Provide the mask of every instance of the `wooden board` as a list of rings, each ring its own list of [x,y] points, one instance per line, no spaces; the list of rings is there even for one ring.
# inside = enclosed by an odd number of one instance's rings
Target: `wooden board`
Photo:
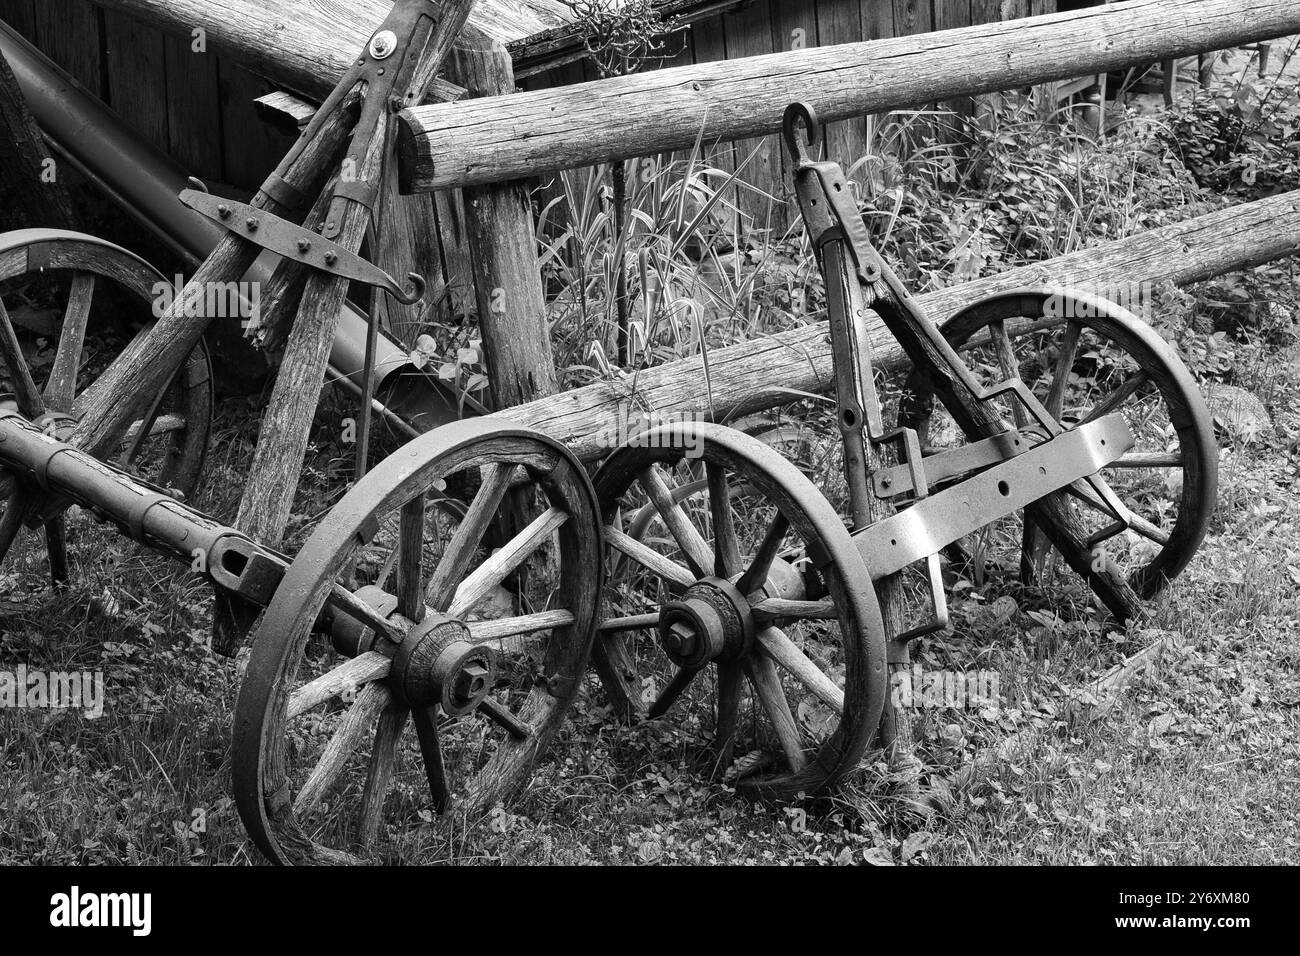
[[[119,13],[105,12],[104,17],[104,61],[108,103],[128,124],[146,139],[164,151],[170,147],[164,37],[161,33]]]
[[[102,45],[101,12],[81,0],[39,0],[35,7],[36,45],[50,58],[95,96],[104,97]]]
[[[734,163],[748,163],[741,178],[752,188],[738,187],[735,196],[736,205],[742,214],[738,230],[741,236],[752,235],[756,242],[763,242],[771,231],[778,235],[784,231],[785,207],[779,199],[781,188],[780,144],[776,137],[768,136],[736,141],[734,145]],[[752,4],[724,17],[726,58],[730,59],[772,53],[771,23],[772,15],[769,0],[757,0]]]
[[[218,69],[225,179],[229,184],[248,190],[256,190],[292,146],[295,138],[261,121],[257,114],[254,100],[272,90],[272,83],[222,57],[218,62]]]
[[[818,44],[824,46],[862,41],[862,10],[859,0],[816,0]],[[867,152],[867,123],[865,114],[828,124],[825,132],[827,156],[839,164],[848,172]],[[861,184],[863,177],[856,173],[851,177]]]
[[[0,18],[12,27],[20,34],[29,40],[34,40],[36,28],[35,7],[34,0],[0,0]]]
[[[222,134],[218,59],[215,53],[195,51],[193,40],[167,35],[164,39],[166,70],[169,151],[172,157],[197,177],[227,182]]]

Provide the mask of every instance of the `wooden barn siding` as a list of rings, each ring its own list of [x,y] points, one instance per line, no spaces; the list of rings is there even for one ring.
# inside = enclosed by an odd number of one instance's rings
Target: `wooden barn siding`
[[[105,11],[83,0],[0,0],[0,16],[124,117],[127,123],[203,179],[245,190],[255,189],[292,144],[292,138],[260,121],[251,101],[273,88],[267,81],[212,53],[196,53],[188,39],[164,35],[121,14]],[[757,0],[746,8],[694,25],[689,39],[667,65],[695,63],[920,32],[1055,11],[1057,0]],[[778,136],[719,145],[712,160],[728,172],[754,152],[744,178],[755,190],[742,190],[737,203],[758,229],[781,235],[795,218],[787,157]],[[826,133],[828,154],[848,167],[867,151],[875,119],[865,116],[832,124]],[[453,261],[465,253],[457,197],[438,197],[445,246],[438,267],[453,283],[464,268]],[[566,84],[596,78],[591,63],[574,63],[527,80],[528,87]],[[629,176],[646,173],[645,161],[633,161]],[[540,184],[544,198],[557,195],[557,184]],[[672,157],[654,157],[653,164]]]

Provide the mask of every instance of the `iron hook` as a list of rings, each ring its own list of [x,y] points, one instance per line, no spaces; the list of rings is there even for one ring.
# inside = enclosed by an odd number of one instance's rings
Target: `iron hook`
[[[792,157],[799,161],[809,161],[809,153],[816,145],[820,136],[820,126],[815,109],[805,102],[795,101],[786,108],[783,119],[783,133],[786,145]],[[797,134],[797,126],[801,120],[805,131],[805,136],[802,142]]]

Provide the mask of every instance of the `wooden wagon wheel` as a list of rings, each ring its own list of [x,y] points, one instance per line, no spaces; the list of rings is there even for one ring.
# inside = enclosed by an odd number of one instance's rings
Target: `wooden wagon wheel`
[[[449,424],[414,440],[381,462],[331,511],[303,547],[254,633],[251,657],[237,705],[234,736],[234,793],[244,824],[268,858],[281,863],[351,863],[379,851],[381,838],[418,822],[422,807],[480,812],[521,789],[559,726],[583,678],[595,625],[602,575],[598,514],[590,482],[578,462],[561,445],[538,434],[484,419]],[[375,607],[392,608],[391,629],[377,638],[342,612],[326,609],[328,591],[349,572],[366,587],[356,593]],[[525,563],[547,579],[536,605],[501,613],[499,588]],[[507,498],[536,517],[490,555],[484,538]],[[437,504],[444,490],[468,479],[476,488],[462,519]],[[310,641],[315,626],[332,616],[331,640]]]
[[[44,426],[54,437],[65,438],[95,400],[92,387],[98,375],[129,345],[132,327],[141,328],[136,337],[145,335],[160,289],[168,287],[160,273],[133,253],[95,237],[61,230],[29,229],[0,235],[0,356],[12,392],[0,397],[0,402]],[[156,485],[189,495],[197,484],[207,451],[213,404],[211,361],[201,339],[179,371],[161,384],[144,417],[124,427],[110,448],[112,463],[132,471]],[[57,516],[45,522],[54,579],[66,580],[63,517]],[[18,512],[8,507],[15,492],[10,484],[5,491],[5,518],[0,520],[0,559],[6,554],[23,523]],[[17,330],[23,320],[38,327],[25,345]],[[97,334],[93,344],[87,342],[87,331]]]
[[[1018,374],[1066,429],[1116,411],[1124,415],[1136,439],[1135,447],[1101,473],[1136,518],[1130,531],[1101,543],[1098,558],[1120,566],[1137,594],[1151,598],[1187,565],[1203,539],[1216,500],[1217,452],[1210,415],[1194,380],[1172,348],[1151,328],[1126,309],[1091,294],[1047,289],[1010,292],[976,303],[944,322],[943,331],[985,386]],[[986,527],[966,551],[975,553],[981,566],[1009,571],[1018,568],[1022,578],[1042,577],[1047,571],[1048,544],[1018,516]],[[920,431],[923,443],[938,451],[963,443],[956,429],[941,426],[924,376],[913,373],[905,390],[900,418]],[[1095,531],[1102,531],[1112,520],[1089,488],[1080,483],[1070,489],[1073,505]]]
[[[791,463],[760,441],[721,426],[702,424],[657,428],[612,455],[595,478],[611,565],[607,597],[593,658],[613,706],[624,715],[672,716],[710,737],[712,765],[750,796],[779,799],[824,791],[857,764],[870,742],[885,702],[886,678],[883,626],[867,570],[839,516],[819,492]],[[639,540],[621,527],[620,512],[634,513],[646,503],[654,505],[668,533]],[[708,496],[681,496],[673,484],[707,480]]]

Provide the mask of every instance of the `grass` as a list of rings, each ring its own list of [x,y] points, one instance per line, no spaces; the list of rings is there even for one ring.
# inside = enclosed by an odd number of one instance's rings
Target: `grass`
[[[1296,491],[1300,417],[1300,355],[1290,337],[1297,304],[1292,292],[1270,334],[1222,335],[1215,361],[1196,359],[1197,374],[1254,390],[1274,414],[1274,427],[1248,440],[1222,435],[1220,499],[1210,535],[1193,565],[1126,633],[1106,626],[1079,588],[1048,594],[1006,583],[968,584],[953,595],[954,630],[918,644],[915,657],[926,666],[999,673],[1002,707],[919,711],[913,728],[940,810],[926,815],[901,798],[886,766],[868,762],[832,800],[764,807],[701,775],[693,727],[666,718],[630,726],[613,719],[595,677],[590,675],[569,720],[522,798],[479,818],[434,820],[426,809],[390,852],[407,863],[731,863],[735,864],[958,863],[1282,863],[1300,860],[1300,712],[1300,533]],[[232,713],[247,652],[227,661],[207,648],[212,609],[205,589],[186,572],[79,515],[71,522],[73,585],[58,594],[46,588],[43,550],[28,534],[0,570],[0,668],[103,671],[108,686],[104,717],[92,721],[72,712],[0,709],[0,863],[257,863],[228,794]],[[599,373],[581,365],[591,341],[612,355],[614,261],[630,270],[638,362],[659,362],[764,331],[815,314],[820,297],[797,241],[748,251],[737,235],[719,247],[713,214],[730,209],[725,178],[694,153],[675,171],[635,184],[644,217],[611,257],[609,216],[592,198],[599,183],[567,183],[576,214],[548,243],[549,278],[562,289],[552,318],[572,385]],[[1156,211],[1139,208],[1148,191],[1135,173],[1106,194],[1109,217],[1069,197],[1124,159],[1112,141],[1099,156],[1068,150],[1075,176],[972,214],[961,190],[899,193],[876,225],[893,242],[932,250],[913,267],[916,282],[941,282],[961,262],[978,272],[1002,267],[990,249],[1034,257],[1151,226]],[[345,489],[351,451],[335,441],[347,402],[331,396],[320,411],[287,547],[292,552]],[[234,514],[255,435],[257,400],[223,402],[199,507],[229,521]],[[1110,715],[1086,725],[1066,717],[1073,692],[1162,635],[1173,633],[1177,647],[1129,686]],[[819,485],[842,491],[836,456],[815,436],[798,457]],[[1043,189],[1056,190],[1055,219],[1015,223],[1019,210],[1040,204]],[[1223,298],[1221,281],[1178,300],[1186,313]],[[789,416],[825,436],[825,411],[805,403]],[[1286,288],[1273,274],[1242,279],[1254,296]],[[1174,176],[1166,191],[1185,207],[1186,177]],[[1141,173],[1159,178],[1166,156]]]

